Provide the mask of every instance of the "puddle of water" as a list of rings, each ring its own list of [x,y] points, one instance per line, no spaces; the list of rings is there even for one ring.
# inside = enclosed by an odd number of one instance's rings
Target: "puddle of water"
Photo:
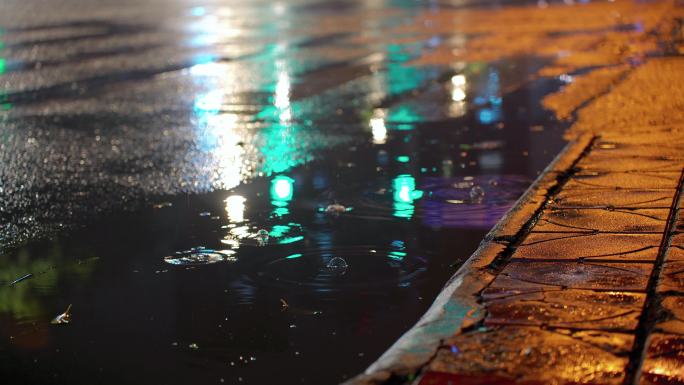
[[[274,372],[291,373],[284,383],[335,383],[362,370],[420,317],[456,267],[474,250],[484,234],[518,198],[541,167],[533,165],[521,153],[531,145],[516,139],[536,122],[507,124],[507,130],[477,123],[477,116],[470,115],[443,123],[418,123],[410,130],[391,129],[385,144],[358,144],[353,152],[346,146],[330,150],[330,156],[278,175],[254,179],[229,191],[164,198],[140,212],[117,214],[54,241],[36,242],[2,255],[1,263],[13,273],[2,278],[7,284],[23,274],[41,271],[43,264],[55,264],[54,272],[1,288],[4,298],[12,298],[11,304],[6,303],[0,323],[5,343],[2,371],[49,382],[54,378],[79,385],[99,378],[118,383],[180,383],[191,381],[213,383],[224,377],[255,384],[268,382]],[[65,260],[99,257],[81,276],[62,266]],[[51,328],[48,321],[71,303],[73,320],[59,329]],[[504,149],[465,147],[461,145],[481,142],[484,137],[504,142]],[[484,161],[498,165],[490,170],[479,168]],[[331,369],[325,365],[332,360],[339,363]],[[512,108],[504,96],[503,108]],[[470,165],[470,159],[480,160],[477,166]]]
[[[15,380],[44,384],[93,384],[270,383],[275,373],[283,384],[324,384],[341,382],[363,370],[422,315],[446,281],[563,145],[560,128],[539,106],[539,99],[560,85],[559,80],[540,80],[510,88],[539,69],[539,62],[461,63],[453,68],[418,67],[408,64],[421,53],[447,41],[438,36],[403,44],[353,43],[354,34],[334,32],[324,36],[291,36],[281,44],[264,44],[264,37],[277,36],[277,30],[258,31],[236,26],[234,33],[249,36],[256,47],[237,47],[238,60],[222,60],[212,55],[187,66],[185,54],[168,60],[177,63],[166,69],[151,58],[144,72],[76,79],[66,70],[60,81],[6,96],[15,114],[2,129],[5,148],[0,196],[8,198],[0,240],[31,239],[43,229],[71,228],[51,240],[34,240],[0,254],[0,372]],[[236,43],[213,28],[210,19],[200,25],[185,21],[174,27],[192,29],[183,49],[215,37],[226,52]],[[44,116],[34,113],[41,102],[61,107],[60,113]],[[370,35],[401,21],[394,19],[367,25]],[[134,84],[104,92],[105,86],[118,79],[135,79]],[[188,15],[201,19],[212,12],[199,6]],[[116,36],[116,25],[93,24]],[[309,12],[329,12],[327,7],[302,7]],[[102,126],[90,128],[84,115]],[[60,313],[60,325],[49,324]],[[70,58],[54,58],[54,66]],[[351,30],[358,24],[347,19]]]

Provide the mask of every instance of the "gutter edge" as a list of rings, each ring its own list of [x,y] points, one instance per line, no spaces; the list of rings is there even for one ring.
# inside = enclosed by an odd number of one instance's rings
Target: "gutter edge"
[[[398,340],[361,374],[347,381],[342,385],[375,385],[384,383],[392,378],[415,375],[422,367],[430,361],[444,340],[458,334],[485,318],[485,310],[478,301],[478,294],[492,282],[497,274],[488,268],[507,246],[506,239],[511,239],[522,229],[534,221],[535,215],[547,201],[549,190],[556,186],[559,178],[571,172],[574,164],[596,137],[590,133],[583,133],[569,142],[495,226],[486,235],[476,250],[447,282],[430,307],[414,326],[402,335]]]

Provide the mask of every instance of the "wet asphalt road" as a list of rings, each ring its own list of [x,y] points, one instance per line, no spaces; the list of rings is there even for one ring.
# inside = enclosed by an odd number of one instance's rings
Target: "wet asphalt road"
[[[446,49],[460,50],[469,37],[467,33],[430,33],[415,17],[444,9],[485,10],[498,2],[330,1],[249,2],[139,1],[70,1],[4,1],[0,6],[0,264],[0,322],[2,370],[17,383],[180,383],[265,383],[275,372],[288,374],[280,383],[335,383],[351,377],[369,364],[423,313],[447,278],[562,146],[562,126],[540,107],[540,98],[562,85],[562,79],[534,77],[546,60],[538,58],[420,64],[421,57]],[[61,329],[48,321],[72,303],[74,322]],[[190,253],[191,265],[176,253],[199,247],[221,251],[209,257]],[[350,269],[341,273],[325,267],[335,255],[346,258]],[[342,204],[349,210],[338,216],[324,213],[330,204]],[[271,232],[268,247],[257,247],[259,229]],[[31,278],[10,286],[11,281],[30,273]]]
[[[0,5],[0,19],[2,130],[0,173],[1,222],[0,245],[10,245],[53,232],[100,212],[135,207],[152,196],[229,189],[250,177],[278,173],[316,158],[325,149],[352,143],[354,136],[370,135],[367,121],[385,114],[381,107],[395,105],[400,100],[421,105],[416,116],[408,116],[399,104],[390,120],[394,124],[454,118],[465,113],[464,103],[425,105],[429,100],[412,95],[460,71],[456,68],[404,65],[422,54],[442,46],[457,45],[465,36],[426,36],[420,31],[392,36],[392,29],[409,21],[418,11],[433,7],[457,7],[463,4],[400,2],[369,4],[362,2],[307,2],[231,4],[196,4],[184,1],[106,2],[61,1],[48,3],[12,1]],[[494,87],[507,88],[521,79],[510,75]],[[276,124],[291,132],[277,140]],[[543,166],[543,161],[533,161],[533,170]]]

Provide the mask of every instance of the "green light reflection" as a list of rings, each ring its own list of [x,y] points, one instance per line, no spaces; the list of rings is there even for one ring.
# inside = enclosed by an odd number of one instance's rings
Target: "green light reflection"
[[[294,192],[294,180],[286,176],[280,175],[273,178],[271,185],[271,196],[274,201],[285,202],[292,200]]]
[[[271,182],[270,194],[272,199],[271,202],[275,207],[272,215],[279,217],[289,214],[288,203],[292,200],[294,193],[294,179],[283,175],[277,175]]]
[[[305,238],[302,236],[295,236],[293,237],[286,237],[278,241],[278,244],[289,244],[297,242],[302,240]]]
[[[421,198],[423,195],[423,191],[416,189],[415,177],[407,174],[403,174],[396,177],[393,181],[393,194],[394,206],[393,204],[394,211],[393,215],[396,217],[410,219],[413,215],[415,210],[414,201]]]
[[[389,258],[400,261],[407,255],[407,253],[399,251],[392,251],[388,253]]]

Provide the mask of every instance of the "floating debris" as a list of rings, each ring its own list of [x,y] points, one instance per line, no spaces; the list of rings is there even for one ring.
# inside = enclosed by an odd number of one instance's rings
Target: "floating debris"
[[[170,207],[172,206],[172,203],[168,202],[161,202],[163,203],[154,204],[153,207],[154,209],[158,209]]]
[[[340,257],[333,257],[326,265],[326,269],[327,269],[335,273],[342,274],[347,271],[348,265],[346,261],[346,260]]]
[[[289,305],[285,300],[281,298],[280,300],[282,309],[284,312],[289,306]]]
[[[473,186],[473,182],[467,180],[462,182],[457,182],[453,184],[453,187],[457,189],[464,189],[469,188]]]
[[[473,143],[472,148],[482,150],[491,150],[500,148],[504,146],[504,142],[502,141],[483,141],[481,142]]]
[[[202,217],[207,217],[211,216],[211,213],[209,212],[203,212],[199,213],[199,216]]]
[[[71,319],[71,312],[72,305],[70,304],[65,311],[65,312],[59,315],[52,319],[50,323],[53,324],[66,324],[70,323]]]
[[[477,202],[477,203],[481,202],[484,198],[485,194],[484,190],[479,186],[475,185],[471,189],[469,193],[469,196],[472,202]]]
[[[268,243],[269,239],[269,233],[266,229],[261,229],[257,231],[256,238],[259,246],[264,246]]]
[[[236,258],[232,255],[236,254],[234,250],[215,250],[202,247],[197,247],[186,251],[177,252],[172,256],[168,256],[164,258],[164,262],[175,265],[200,265],[211,264],[226,261],[236,261]]]
[[[345,212],[350,211],[351,211],[351,208],[348,208],[340,204],[336,203],[327,206],[324,210],[325,213],[338,215]]]
[[[493,187],[497,187],[499,184],[498,180],[496,179],[490,179],[488,182],[489,185]]]
[[[199,349],[199,347],[196,343],[192,343],[188,345],[189,348],[195,350]]]
[[[22,281],[33,277],[33,275],[34,274],[30,273],[16,279],[9,284],[9,286],[12,286]]]

